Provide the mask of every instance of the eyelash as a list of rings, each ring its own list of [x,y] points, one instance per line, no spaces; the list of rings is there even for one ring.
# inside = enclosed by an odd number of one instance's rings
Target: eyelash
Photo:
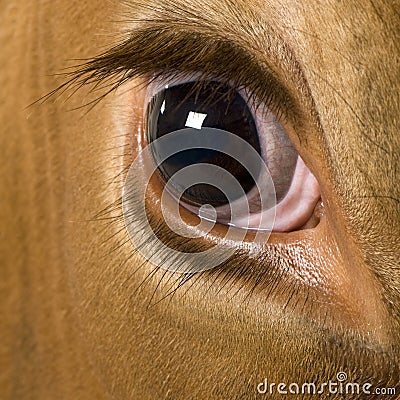
[[[149,303],[153,301],[156,292],[164,281],[164,286],[171,284],[172,288],[160,301],[167,297],[172,296],[179,290],[188,286],[187,290],[198,282],[202,283],[211,282],[209,288],[219,279],[223,279],[220,290],[227,287],[236,289],[232,297],[236,295],[243,289],[247,287],[249,296],[258,288],[261,290],[270,287],[267,296],[271,296],[275,291],[274,287],[282,285],[285,287],[285,282],[279,282],[279,274],[270,274],[282,260],[272,251],[263,251],[257,264],[262,264],[263,268],[259,271],[254,271],[253,263],[249,261],[249,249],[244,245],[242,249],[236,250],[234,255],[215,269],[203,273],[177,274],[166,271],[160,271],[159,267],[153,268],[144,278],[136,290],[138,290],[156,274],[161,272],[161,277],[157,284]],[[142,82],[134,88],[141,89],[162,82],[177,82],[188,77],[188,72],[174,71],[156,71],[151,74],[143,74],[127,70],[116,72],[112,70],[104,71],[95,68],[99,58],[96,58],[76,67],[63,75],[67,78],[66,82],[39,100],[44,101],[55,95],[59,95],[67,91],[74,93],[81,88],[88,85],[93,85],[92,91],[105,91],[99,97],[85,105],[90,111],[109,94],[135,78],[142,77]],[[266,107],[271,109],[280,120],[284,120],[283,108],[276,100],[275,93],[271,92],[264,98],[262,103],[256,93],[248,90],[246,84],[225,76],[212,76],[224,85],[229,85],[233,91],[246,92],[246,99],[252,107],[258,107],[262,104]],[[122,233],[123,241],[110,252],[116,251],[126,244],[125,229],[121,212],[122,206],[122,200],[120,199],[97,214],[92,220],[97,222],[102,221],[106,223],[105,230],[109,230],[110,224],[120,225],[120,229],[116,229],[116,233],[105,239],[106,243],[115,241],[115,237]],[[210,79],[210,74],[198,72],[193,73],[199,81]],[[139,254],[138,250],[132,248],[124,263],[128,262]],[[140,269],[148,262],[143,262],[132,274],[129,279]],[[123,173],[124,175],[129,166],[125,167]]]
[[[227,85],[238,91],[247,90],[248,101],[251,106],[262,103],[265,107],[269,108],[282,123],[287,123],[289,113],[297,115],[292,100],[285,88],[276,79],[273,72],[267,68],[265,71],[255,70],[249,66],[249,62],[243,62],[240,70],[231,71],[225,68],[215,67],[217,72],[206,63],[195,69],[180,68],[179,62],[183,63],[182,59],[175,65],[173,60],[158,61],[159,65],[154,62],[150,63],[146,60],[142,61],[129,62],[129,53],[134,52],[128,40],[85,62],[71,67],[59,75],[65,79],[64,83],[36,101],[43,102],[55,95],[60,95],[66,92],[74,93],[84,86],[91,86],[90,92],[101,92],[100,96],[81,107],[94,108],[101,100],[127,83],[139,77],[142,82],[136,87],[140,89],[161,80],[168,81],[175,81],[187,78],[188,75],[196,76],[200,80],[208,80],[212,78],[220,81],[222,85]],[[253,80],[247,82],[245,77],[261,73],[269,78],[262,87],[257,86],[258,92],[248,90],[253,85]],[[218,40],[208,50],[214,54],[218,48]],[[197,43],[197,38],[188,36],[187,41]],[[230,51],[231,57],[233,49],[221,47],[222,52]],[[139,30],[136,35],[140,40],[141,33]],[[149,40],[149,33],[145,33],[144,37]],[[168,66],[169,61],[173,63],[173,68]],[[225,58],[219,62],[227,62]],[[121,54],[126,49],[127,54]],[[199,50],[206,51],[200,47]]]

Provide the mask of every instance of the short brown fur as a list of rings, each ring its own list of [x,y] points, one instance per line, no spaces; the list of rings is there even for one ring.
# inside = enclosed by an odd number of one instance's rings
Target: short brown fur
[[[255,386],[265,378],[277,382],[325,381],[345,370],[352,380],[390,387],[399,384],[400,264],[400,186],[398,181],[400,150],[399,122],[400,10],[396,1],[333,2],[204,0],[200,1],[108,1],[100,7],[98,2],[56,0],[4,4],[1,8],[2,67],[1,148],[1,303],[2,307],[0,392],[3,399],[159,399],[259,399]],[[143,91],[128,81],[114,95],[107,96],[88,114],[86,108],[68,111],[98,97],[83,86],[65,105],[60,101],[24,108],[62,83],[64,78],[54,76],[70,59],[94,57],[127,38],[125,32],[144,23],[151,24],[232,41],[261,63],[272,53],[280,55],[279,46],[282,40],[295,58],[307,85],[301,85],[292,77],[283,73],[287,60],[274,60],[277,80],[285,85],[301,107],[290,136],[319,181],[326,200],[326,219],[313,234],[295,233],[283,251],[278,237],[272,240],[264,266],[279,260],[299,274],[321,257],[326,261],[326,287],[336,289],[322,294],[302,288],[297,302],[285,307],[288,295],[285,282],[276,296],[267,296],[268,284],[248,297],[254,277],[253,263],[244,261],[247,279],[233,279],[234,263],[222,274],[205,274],[160,302],[177,284],[173,278],[155,270],[141,260],[129,241],[117,209],[109,206],[119,202],[125,168],[136,152],[130,145],[131,138],[142,131]],[[88,222],[105,208],[116,218]]]

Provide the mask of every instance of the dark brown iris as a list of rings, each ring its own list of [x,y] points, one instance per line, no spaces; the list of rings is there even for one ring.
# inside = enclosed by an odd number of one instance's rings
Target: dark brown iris
[[[152,142],[166,134],[186,128],[189,115],[198,114],[203,115],[202,128],[215,128],[230,132],[240,137],[250,144],[261,155],[261,148],[256,125],[252,114],[245,100],[237,91],[226,85],[213,81],[208,82],[199,81],[182,84],[166,88],[153,97],[148,112],[148,141]],[[178,153],[170,157],[159,165],[159,171],[164,181],[168,181],[173,174],[185,167],[195,164],[204,163],[216,165],[233,175],[237,180],[246,194],[255,186],[255,182],[251,175],[241,163],[223,152],[206,149],[190,149]],[[208,184],[195,184],[185,191],[182,200],[197,205],[209,204],[218,206],[228,203],[227,199],[221,190]],[[201,129],[193,129],[193,135],[201,134]],[[241,197],[242,193],[238,192],[237,198]],[[226,143],[227,147],[232,144]]]

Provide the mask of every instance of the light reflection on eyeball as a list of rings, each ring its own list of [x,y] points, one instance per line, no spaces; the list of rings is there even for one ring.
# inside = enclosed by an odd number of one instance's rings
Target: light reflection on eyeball
[[[259,155],[259,159],[265,163],[273,182],[275,195],[274,210],[262,209],[263,196],[270,196],[270,190],[262,173],[261,161],[257,171],[252,176],[239,159],[235,159],[226,151],[218,151],[207,148],[198,148],[179,152],[160,163],[158,154],[163,150],[153,145],[153,157],[158,166],[159,178],[179,204],[201,218],[210,218],[204,212],[209,206],[217,223],[252,229],[263,229],[263,219],[270,221],[272,211],[275,216],[274,231],[292,231],[302,226],[311,218],[314,209],[320,197],[319,185],[293,146],[284,128],[271,111],[262,106],[255,108],[251,106],[244,95],[230,86],[217,81],[191,81],[173,85],[166,85],[152,96],[147,111],[147,141],[151,143],[172,132],[183,130],[190,131],[194,141],[202,138],[207,143],[207,133],[214,129],[229,132],[246,141]],[[184,184],[178,180],[179,172],[197,164],[212,165],[218,167],[208,173],[213,174],[212,181],[216,183],[227,178],[221,171],[227,171],[239,184],[237,193],[230,193],[229,200],[217,184],[206,183],[204,177],[197,183],[186,187],[183,192],[178,189]],[[248,207],[250,213],[232,218],[231,209],[232,201],[235,205],[243,203]],[[225,135],[226,142],[222,147],[228,149],[231,145],[229,136]]]

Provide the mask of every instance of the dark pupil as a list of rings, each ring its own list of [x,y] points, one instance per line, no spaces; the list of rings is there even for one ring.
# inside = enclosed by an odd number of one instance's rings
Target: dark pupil
[[[242,96],[231,88],[218,82],[190,82],[168,88],[158,93],[151,101],[148,114],[148,127],[149,141],[153,141],[166,134],[190,127],[190,116],[202,114],[200,121],[204,118],[201,127],[216,128],[234,133],[252,145],[257,152],[261,154],[260,146],[257,129],[252,114]],[[170,177],[180,169],[194,164],[205,163],[217,165],[231,173],[239,182],[246,194],[255,186],[254,180],[245,167],[233,158],[221,152],[207,149],[192,149],[180,152],[170,157],[159,166],[159,170],[164,179],[168,181]],[[207,184],[195,184],[185,191],[182,200],[197,205],[209,204],[219,206],[227,203],[227,199],[220,189]],[[198,135],[201,131],[193,128],[193,135]],[[237,198],[241,197],[239,192]]]

